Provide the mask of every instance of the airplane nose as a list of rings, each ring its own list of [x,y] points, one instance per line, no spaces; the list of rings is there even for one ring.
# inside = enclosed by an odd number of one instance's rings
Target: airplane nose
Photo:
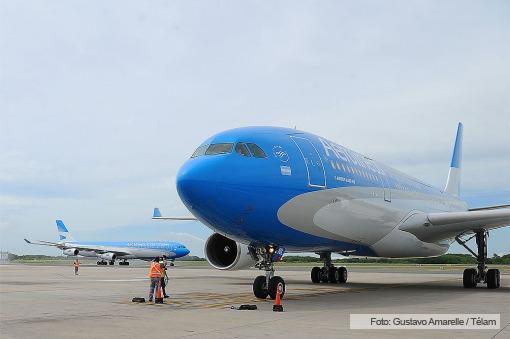
[[[186,248],[182,250],[182,255],[184,256],[189,254],[190,252],[191,251]]]
[[[176,179],[176,186],[178,194],[185,203],[192,200],[191,199],[194,184],[200,176],[197,170],[196,166],[188,164],[184,164],[181,168],[178,173]]]
[[[217,167],[214,161],[203,161],[208,159],[192,159],[183,165],[177,174],[176,183],[177,192],[185,205],[190,209],[197,205],[211,193],[209,189],[215,181],[214,177],[217,172]]]

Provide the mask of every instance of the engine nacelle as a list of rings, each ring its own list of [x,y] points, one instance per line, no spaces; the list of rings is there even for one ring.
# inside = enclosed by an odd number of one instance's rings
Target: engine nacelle
[[[206,241],[204,250],[206,258],[210,265],[217,269],[224,270],[237,270],[253,266],[256,262],[251,256],[247,245],[241,244],[222,235],[214,232]]]
[[[71,248],[63,250],[63,254],[67,256],[77,256],[79,252],[79,250],[74,248]]]
[[[88,251],[80,250],[79,253],[80,256],[87,257],[97,257],[97,253],[93,251]]]
[[[117,254],[113,253],[107,252],[109,253],[98,254],[96,255],[100,258],[106,260],[114,260],[116,259],[116,255]]]

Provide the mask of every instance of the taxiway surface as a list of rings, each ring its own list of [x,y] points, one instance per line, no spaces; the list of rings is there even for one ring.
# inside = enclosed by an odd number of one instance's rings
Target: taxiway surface
[[[169,270],[170,280],[168,290],[171,296],[163,305],[131,303],[131,299],[136,296],[148,297],[147,267],[106,267],[86,266],[80,268],[80,275],[75,276],[72,267],[56,266],[0,265],[0,337],[5,338],[54,338],[155,337],[178,338],[186,337],[201,338],[248,338],[269,337],[288,338],[391,337],[399,336],[414,337],[473,337],[480,338],[510,338],[510,276],[502,273],[502,288],[491,291],[483,287],[470,290],[462,288],[461,272],[424,272],[419,269],[379,269],[372,271],[365,269],[350,269],[348,284],[311,284],[309,276],[309,268],[279,268],[277,272],[287,282],[287,292],[283,301],[284,313],[272,313],[272,300],[260,301],[252,296],[252,281],[260,272],[253,270],[226,272],[204,267],[176,267]],[[501,330],[349,330],[349,317],[350,313],[501,313]],[[233,311],[230,306],[246,303],[257,304],[258,311]]]

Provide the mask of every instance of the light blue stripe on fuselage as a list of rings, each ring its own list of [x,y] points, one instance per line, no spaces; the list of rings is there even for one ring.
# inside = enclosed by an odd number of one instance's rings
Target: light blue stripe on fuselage
[[[173,242],[161,242],[153,241],[155,242],[146,241],[148,242],[142,241],[118,242],[90,242],[80,241],[78,242],[67,242],[70,244],[82,245],[93,246],[112,247],[119,248],[123,247],[128,248],[151,249],[157,250],[161,250],[174,251],[179,248],[185,248],[182,244]]]
[[[323,161],[327,182],[327,188],[334,188],[355,186],[366,187],[376,187],[441,195],[442,191],[407,175],[335,143],[317,136],[307,134],[306,136],[316,147]]]

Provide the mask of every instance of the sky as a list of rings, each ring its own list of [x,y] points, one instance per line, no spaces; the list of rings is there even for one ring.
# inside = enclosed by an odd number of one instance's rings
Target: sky
[[[0,249],[20,254],[60,254],[56,249],[25,245],[23,238],[57,240],[55,219],[63,219],[75,238],[85,240],[171,240],[185,243],[195,255],[203,256],[203,244],[212,231],[196,222],[171,222],[151,221],[152,207],[159,206],[165,215],[187,215],[175,189],[175,174],[203,140],[220,131],[241,126],[270,125],[296,128],[318,134],[441,188],[446,181],[457,122],[464,122],[464,150],[462,194],[471,207],[510,203],[510,1],[232,1],[80,1],[0,0]],[[489,253],[510,253],[510,227],[490,232]],[[457,244],[449,251],[464,252]]]

